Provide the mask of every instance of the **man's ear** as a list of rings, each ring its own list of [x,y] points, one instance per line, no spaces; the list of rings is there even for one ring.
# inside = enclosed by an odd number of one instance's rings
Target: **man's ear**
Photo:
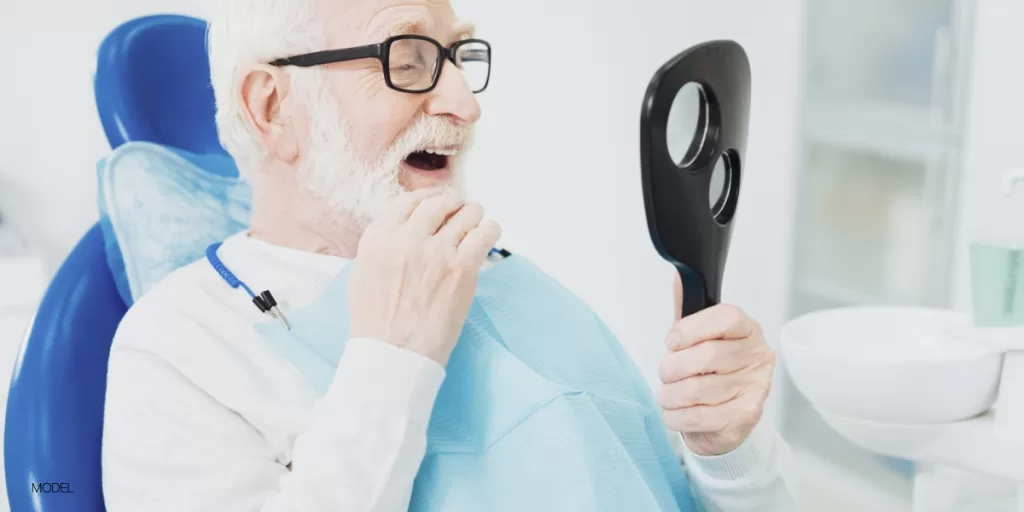
[[[240,83],[240,97],[244,114],[267,151],[277,159],[286,162],[292,162],[298,158],[299,148],[295,131],[283,108],[283,103],[287,97],[289,89],[289,77],[280,67],[261,65],[249,70]]]

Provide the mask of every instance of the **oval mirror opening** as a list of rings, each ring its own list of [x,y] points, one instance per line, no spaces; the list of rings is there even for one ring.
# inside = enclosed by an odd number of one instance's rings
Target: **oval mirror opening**
[[[738,155],[735,151],[730,149],[723,152],[716,161],[710,177],[708,194],[710,210],[715,221],[722,225],[730,223],[735,213],[740,183],[740,164]]]
[[[728,198],[729,188],[729,169],[725,154],[717,160],[711,176],[709,191],[709,203],[713,216],[718,217],[722,211]]]
[[[709,123],[708,104],[705,92],[700,84],[693,82],[688,82],[677,93],[670,108],[666,133],[668,150],[673,161],[681,168],[686,168],[693,164],[703,149],[707,137]]]

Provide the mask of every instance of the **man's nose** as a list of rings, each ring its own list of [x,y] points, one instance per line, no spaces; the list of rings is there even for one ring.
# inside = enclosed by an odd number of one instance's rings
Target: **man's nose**
[[[464,76],[463,71],[452,62],[446,58],[436,86],[432,92],[426,106],[426,113],[430,115],[450,115],[467,124],[474,124],[479,118],[481,113],[479,104]]]

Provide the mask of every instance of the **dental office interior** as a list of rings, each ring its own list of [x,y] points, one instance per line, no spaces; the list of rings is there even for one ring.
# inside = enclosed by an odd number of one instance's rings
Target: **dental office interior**
[[[760,322],[779,359],[766,418],[783,433],[797,460],[803,511],[1024,511],[1024,233],[1024,190],[1014,194],[1014,171],[1024,166],[1024,65],[1018,55],[1024,44],[1024,3],[1017,0],[725,0],[543,1],[454,0],[459,15],[472,19],[497,53],[472,154],[465,163],[470,192],[503,227],[502,245],[530,257],[602,315],[654,386],[666,328],[674,315],[670,283],[675,269],[658,255],[648,233],[640,171],[640,111],[652,73],[675,54],[706,40],[735,40],[749,56],[752,80],[748,142],[721,298],[738,305]],[[8,50],[0,92],[5,101],[0,123],[0,367],[9,381],[21,371],[19,353],[40,319],[35,315],[52,282],[82,238],[97,221],[97,163],[112,151],[98,117],[95,84],[99,44],[124,22],[161,12],[205,17],[208,0],[56,0],[47,2],[8,2],[0,19],[0,42]],[[29,420],[9,406],[4,427]],[[41,375],[30,381],[41,385],[61,376]]]

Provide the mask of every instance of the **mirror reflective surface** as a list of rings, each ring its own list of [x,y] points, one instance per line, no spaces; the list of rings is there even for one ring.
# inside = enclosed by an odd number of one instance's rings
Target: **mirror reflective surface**
[[[703,147],[707,134],[708,126],[707,103],[703,88],[699,84],[691,82],[685,84],[679,91],[673,101],[669,112],[666,133],[668,150],[673,161],[681,167],[685,168],[692,164]]]
[[[717,218],[724,208],[728,197],[729,187],[729,166],[724,153],[717,161],[712,173],[709,189],[709,205],[714,216]]]

